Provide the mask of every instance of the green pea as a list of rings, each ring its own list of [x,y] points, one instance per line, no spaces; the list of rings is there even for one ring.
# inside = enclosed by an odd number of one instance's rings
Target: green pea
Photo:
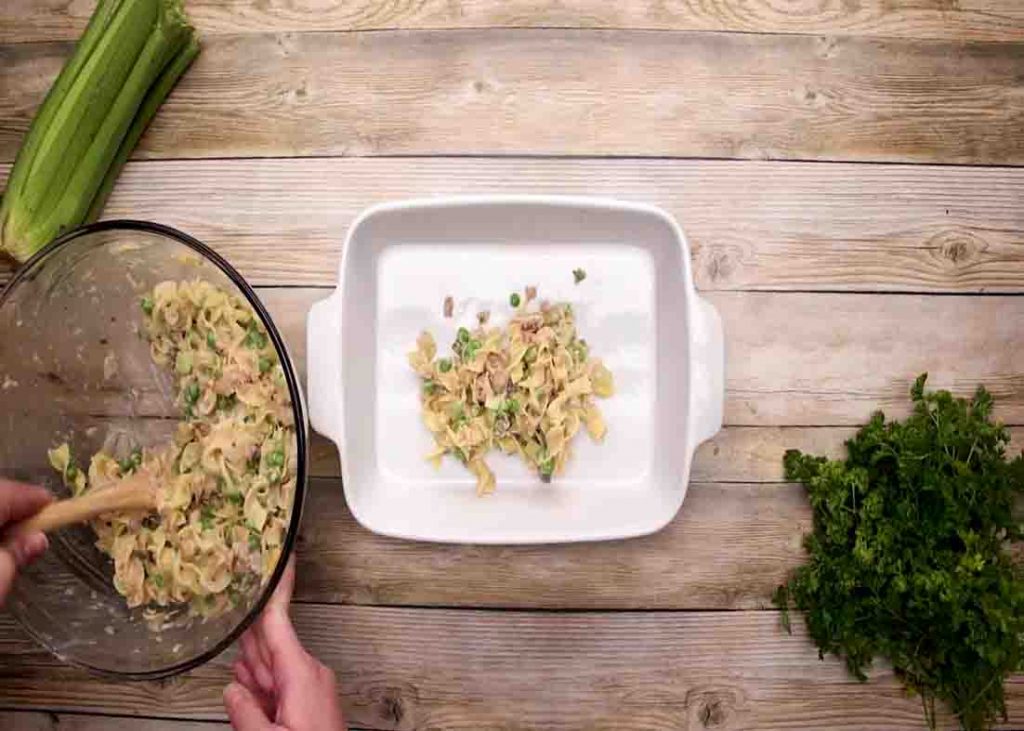
[[[284,464],[284,454],[282,450],[276,450],[267,455],[267,464],[278,468]]]
[[[554,470],[555,465],[554,458],[549,458],[540,463],[539,468],[540,475],[545,482],[549,482]]]
[[[152,299],[148,297],[143,297],[140,304],[142,309],[146,315],[151,315],[153,311],[154,307],[154,303]]]
[[[467,343],[470,339],[470,334],[468,330],[464,327],[460,327],[457,332],[457,340],[462,343]]]
[[[261,374],[268,372],[271,368],[273,364],[271,359],[265,356],[261,356],[258,361],[258,367]]]
[[[445,373],[449,372],[451,370],[452,364],[450,359],[444,358],[446,359],[440,359],[438,363],[438,368],[440,372]]]
[[[189,405],[195,404],[198,400],[200,395],[200,388],[197,382],[193,381],[187,386],[185,395],[186,401]]]
[[[236,505],[242,505],[244,501],[244,498],[241,492],[234,493],[230,493],[226,495],[226,499],[230,502]]]
[[[267,339],[265,335],[259,331],[254,321],[249,328],[244,343],[247,348],[260,350],[265,347],[267,343]]]
[[[254,531],[251,531],[248,537],[248,542],[251,550],[260,550],[261,546],[261,537],[259,533]]]
[[[140,448],[134,448],[129,456],[118,462],[122,473],[127,473],[132,472],[140,466],[142,461],[142,452]]]
[[[164,585],[164,576],[159,573],[152,575],[152,579],[154,583],[158,588],[162,588]]]
[[[207,333],[206,340],[208,347],[212,348],[216,347],[216,337],[214,332],[211,331]]]
[[[521,303],[521,296],[517,293],[512,293],[509,298],[510,304],[513,308],[518,308]]]

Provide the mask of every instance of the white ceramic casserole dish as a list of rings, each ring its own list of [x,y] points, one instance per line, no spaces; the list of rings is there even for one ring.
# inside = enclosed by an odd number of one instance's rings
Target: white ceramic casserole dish
[[[694,449],[718,431],[722,421],[724,349],[721,322],[715,309],[695,292],[687,243],[675,220],[658,208],[609,200],[571,197],[477,196],[405,201],[373,207],[361,215],[348,232],[335,293],[314,305],[308,319],[308,387],[311,424],[340,448],[345,497],[355,518],[369,530],[390,536],[431,541],[500,544],[565,542],[623,538],[655,532],[671,520],[684,501]],[[424,457],[434,444],[420,417],[419,380],[406,361],[420,331],[432,331],[442,351],[460,326],[473,327],[478,311],[491,311],[491,323],[500,324],[510,317],[509,294],[536,285],[541,299],[572,302],[580,335],[614,373],[617,393],[600,404],[609,430],[603,444],[593,444],[585,433],[578,434],[566,472],[547,485],[519,459],[494,452],[487,459],[497,477],[497,492],[480,498],[475,492],[475,477],[451,457],[437,470]],[[454,317],[443,317],[443,302],[448,295],[455,301]],[[577,285],[571,271],[584,268],[587,278]]]

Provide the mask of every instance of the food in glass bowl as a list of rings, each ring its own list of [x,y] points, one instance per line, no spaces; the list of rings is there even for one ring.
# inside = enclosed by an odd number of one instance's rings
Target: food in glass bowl
[[[201,541],[208,532],[204,523],[235,533],[235,507],[244,519],[257,519],[260,506],[269,512],[260,532],[260,551],[248,542],[253,536],[246,527],[246,542],[223,539],[232,549],[229,586],[218,594],[227,574],[218,568],[208,573],[198,592],[189,568],[183,569],[182,586],[175,590],[161,573],[146,569],[161,566],[137,537],[124,565],[136,578],[142,565],[143,602],[129,607],[130,602],[117,587],[118,562],[99,542],[96,527],[85,522],[55,529],[49,534],[50,549],[32,565],[23,568],[7,599],[7,609],[33,638],[66,662],[118,679],[160,679],[196,667],[226,649],[259,614],[284,571],[284,565],[296,543],[307,479],[308,436],[305,403],[284,339],[257,293],[228,262],[209,247],[179,231],[152,222],[104,221],[67,233],[28,262],[0,295],[0,389],[5,407],[0,409],[0,475],[48,487],[56,498],[67,498],[87,483],[91,492],[116,472],[133,474],[116,486],[148,482],[139,471],[153,468],[161,455],[172,451],[170,463],[162,467],[168,475],[181,474],[174,462],[188,444],[204,442],[219,420],[246,416],[261,409],[252,402],[255,390],[268,398],[267,409],[273,415],[248,438],[260,456],[238,491],[215,479],[196,480],[188,506],[181,509],[182,529],[191,525]],[[227,374],[228,355],[221,350],[232,339],[242,339],[241,348],[233,348],[234,357],[247,359],[237,372],[255,376],[251,382],[241,378],[233,390],[238,404],[205,413],[211,397],[202,397],[217,380],[201,361],[213,357],[202,322],[188,330],[157,316],[157,298],[166,297],[169,303],[186,296],[179,289],[218,291],[230,302],[241,331],[221,322],[213,327],[213,339]],[[47,451],[67,442],[69,465],[73,456],[83,475],[67,483],[54,471]],[[140,535],[144,520],[156,541],[165,518],[158,510],[137,517]],[[232,553],[248,550],[252,577],[242,580],[237,570],[245,564]],[[89,475],[93,455],[104,453],[117,463],[102,460],[94,486]],[[181,539],[174,551],[195,556],[207,549]],[[180,350],[193,354],[188,375],[176,372]],[[280,482],[265,485],[271,469],[283,468]],[[169,599],[164,607],[158,598],[164,581]],[[253,492],[260,498],[251,502],[246,516],[246,494]],[[110,534],[136,527],[131,519]],[[117,549],[129,553],[124,538]],[[283,463],[276,453],[283,443]]]
[[[162,282],[141,300],[143,331],[155,364],[173,371],[177,403],[183,413],[171,445],[136,449],[120,460],[103,450],[92,456],[87,470],[77,464],[66,442],[48,452],[49,460],[75,496],[111,487],[135,472],[145,473],[157,488],[156,514],[135,511],[103,515],[91,521],[98,548],[114,560],[113,585],[131,607],[147,606],[155,620],[163,614],[157,609],[184,603],[195,616],[217,616],[238,605],[267,580],[279,560],[295,487],[296,459],[295,428],[288,388],[279,360],[258,317],[241,297],[200,279]]]

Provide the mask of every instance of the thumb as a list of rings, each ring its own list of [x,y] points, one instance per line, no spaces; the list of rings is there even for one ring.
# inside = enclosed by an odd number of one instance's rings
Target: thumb
[[[287,686],[292,682],[303,682],[297,674],[306,666],[308,657],[297,635],[287,612],[287,608],[272,608],[261,617],[260,630],[264,645],[269,652],[271,668],[279,687]]]
[[[239,683],[232,682],[224,690],[224,702],[231,725],[235,731],[275,731],[281,728],[270,721],[251,692]]]
[[[266,607],[260,621],[260,633],[270,654],[272,668],[278,679],[286,681],[295,669],[302,666],[306,656],[289,617],[289,607],[295,580],[295,558],[293,554],[289,559],[278,585]]]

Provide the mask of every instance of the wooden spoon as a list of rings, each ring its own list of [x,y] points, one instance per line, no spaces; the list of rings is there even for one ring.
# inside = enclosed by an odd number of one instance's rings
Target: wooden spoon
[[[145,510],[151,512],[157,509],[157,490],[151,475],[143,473],[135,473],[112,486],[88,492],[80,496],[51,503],[29,518],[13,526],[10,532],[18,534],[37,531],[51,532],[59,528],[87,521],[103,514],[112,512]]]

